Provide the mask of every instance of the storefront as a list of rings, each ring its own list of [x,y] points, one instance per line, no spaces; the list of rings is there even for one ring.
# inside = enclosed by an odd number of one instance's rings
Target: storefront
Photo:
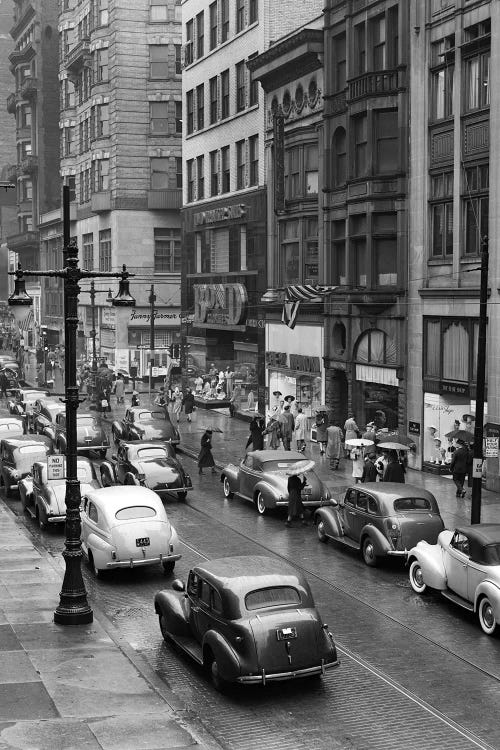
[[[117,365],[128,369],[131,365],[137,368],[137,378],[149,378],[151,333],[151,307],[133,307],[129,313],[129,317],[126,322],[128,330],[128,350],[117,350]],[[179,308],[155,306],[154,317],[154,342],[153,379],[164,379],[170,372],[172,367],[178,365],[178,358],[173,359],[170,355],[172,345],[180,344],[181,317]],[[180,347],[176,346],[175,351],[176,355],[180,354]]]

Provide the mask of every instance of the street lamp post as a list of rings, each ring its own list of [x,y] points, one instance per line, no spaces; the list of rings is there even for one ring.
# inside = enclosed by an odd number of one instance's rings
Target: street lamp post
[[[80,511],[81,496],[77,470],[77,412],[80,400],[76,378],[76,345],[78,322],[77,312],[80,280],[101,277],[112,277],[120,279],[118,295],[113,299],[113,306],[135,306],[135,301],[129,293],[129,274],[124,265],[121,273],[87,271],[78,267],[78,248],[75,242],[70,242],[70,213],[69,186],[63,186],[63,217],[64,269],[55,271],[23,271],[19,263],[18,271],[8,273],[15,276],[15,289],[8,301],[13,306],[31,305],[32,299],[25,290],[24,276],[62,278],[64,283],[65,347],[65,393],[67,440],[66,461],[66,507],[65,548],[62,554],[65,561],[65,573],[58,606],[54,613],[54,622],[64,625],[73,625],[89,623],[93,621],[93,613],[87,601],[87,597],[81,570],[82,551],[80,536],[81,532]]]

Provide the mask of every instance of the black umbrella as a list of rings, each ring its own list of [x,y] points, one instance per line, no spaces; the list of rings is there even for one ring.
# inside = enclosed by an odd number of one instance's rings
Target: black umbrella
[[[408,436],[404,434],[397,432],[390,432],[386,433],[381,433],[377,436],[377,440],[386,442],[388,441],[403,444],[407,446],[411,446],[415,445],[415,439]]]
[[[445,437],[452,439],[459,440],[470,443],[474,441],[474,437],[473,433],[463,429],[459,429],[457,430],[453,430],[445,434]]]

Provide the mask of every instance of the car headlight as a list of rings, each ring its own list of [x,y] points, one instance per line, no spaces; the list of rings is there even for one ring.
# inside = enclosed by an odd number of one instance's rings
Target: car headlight
[[[138,480],[141,484],[145,483],[146,475],[143,473],[139,473],[136,475]]]
[[[20,473],[17,469],[13,469],[11,472],[11,478],[16,480],[20,478]]]

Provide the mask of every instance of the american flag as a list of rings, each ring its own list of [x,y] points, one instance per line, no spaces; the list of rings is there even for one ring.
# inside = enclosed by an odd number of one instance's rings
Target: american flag
[[[285,299],[282,312],[282,322],[286,324],[292,330],[295,326],[300,304],[302,302],[321,302],[327,294],[331,293],[337,289],[337,286],[304,285],[289,285],[285,291]]]

